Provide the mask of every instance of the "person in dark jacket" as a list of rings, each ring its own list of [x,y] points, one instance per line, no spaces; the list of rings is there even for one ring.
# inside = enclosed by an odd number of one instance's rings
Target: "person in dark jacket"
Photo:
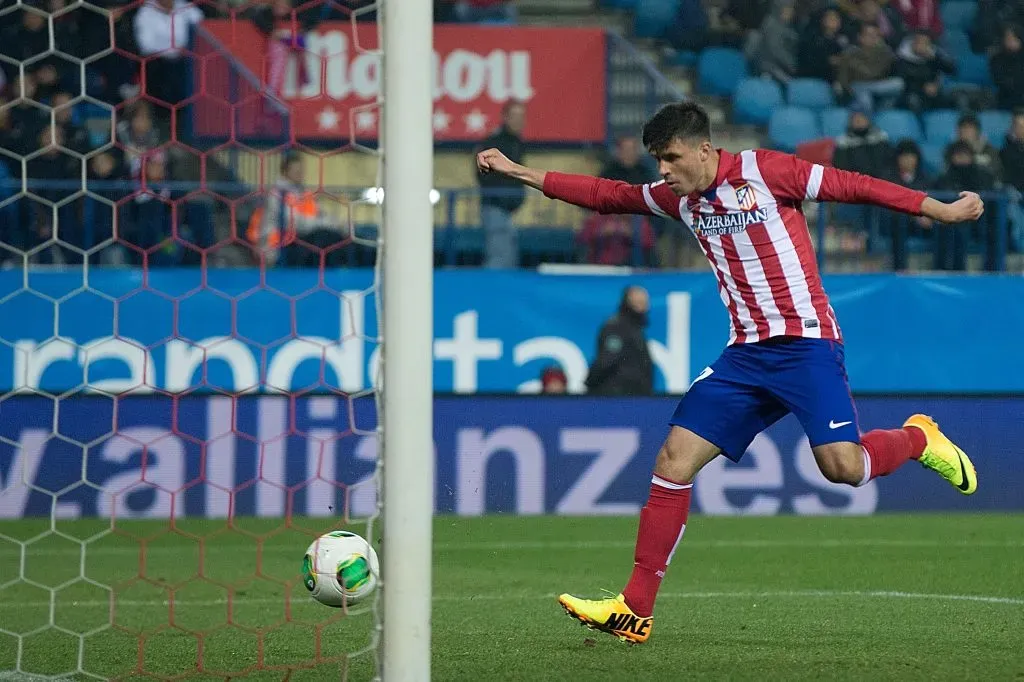
[[[625,289],[617,313],[606,321],[599,333],[597,347],[597,356],[590,366],[586,383],[589,395],[650,395],[653,391],[653,363],[649,352],[645,330],[648,323],[649,305],[649,293],[641,286],[630,286]]]
[[[974,149],[968,141],[958,140],[950,145],[946,152],[947,172],[936,181],[935,189],[957,192],[963,190],[982,192],[993,190],[998,182],[992,173],[977,163]],[[965,270],[969,243],[974,225],[968,223],[944,225],[938,233],[935,255],[935,270]],[[995,230],[985,229],[983,235],[986,246],[985,270],[994,270],[993,255]]]
[[[1024,192],[1024,108],[1015,111],[1011,126],[1000,154],[1004,175],[1004,180],[1011,195],[1011,201],[1009,205],[1009,216],[1011,224],[1011,246],[1019,253],[1024,252],[1024,202],[1021,197]]]
[[[830,7],[823,11],[817,21],[810,22],[804,30],[801,39],[798,54],[798,72],[801,77],[816,78],[832,83],[836,80],[836,66],[839,62],[839,55],[851,44],[848,38],[842,31],[842,17],[837,9]]]
[[[512,223],[512,216],[521,206],[525,199],[525,190],[522,184],[503,175],[497,174],[479,175],[481,194],[481,221],[485,236],[485,266],[489,268],[518,268],[519,260],[518,234]],[[491,148],[497,148],[515,163],[523,163],[525,148],[522,136],[525,125],[525,105],[520,102],[510,101],[503,108],[503,123],[500,129],[486,139],[476,151]]]
[[[895,155],[896,159],[895,170],[889,179],[895,183],[914,190],[927,191],[931,186],[931,180],[924,171],[922,161],[920,148],[914,140],[906,139],[900,141],[896,148]],[[908,234],[913,234],[932,229],[933,222],[925,216],[912,217],[890,212],[888,216],[892,242],[893,267],[894,271],[905,271],[907,267],[907,250],[906,245]]]
[[[999,108],[1011,110],[1024,106],[1024,29],[1016,25],[1009,25],[1004,28],[1000,49],[994,53],[990,60],[990,69],[998,94],[998,104]]]
[[[935,46],[930,35],[924,31],[915,33],[904,40],[898,51],[897,74],[904,79],[905,89],[903,98],[906,108],[919,112],[948,106],[948,102],[941,89],[941,73],[952,74],[956,72],[956,66],[952,58],[942,50]]]

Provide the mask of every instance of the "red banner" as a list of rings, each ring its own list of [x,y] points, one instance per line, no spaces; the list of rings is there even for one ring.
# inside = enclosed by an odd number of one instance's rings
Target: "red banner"
[[[204,23],[195,48],[203,66],[196,70],[197,94],[193,132],[201,136],[246,138],[287,136],[296,139],[374,140],[381,121],[376,103],[381,84],[380,55],[375,53],[378,37],[375,23],[359,24],[354,36],[351,22],[326,23],[302,37],[302,49],[286,49],[282,40],[267,40],[249,21],[210,20]],[[601,30],[440,25],[435,27],[433,68],[434,94],[433,128],[436,141],[474,141],[484,138],[500,125],[502,105],[511,100],[527,102],[525,140],[539,142],[596,142],[605,140],[606,76],[605,37]]]

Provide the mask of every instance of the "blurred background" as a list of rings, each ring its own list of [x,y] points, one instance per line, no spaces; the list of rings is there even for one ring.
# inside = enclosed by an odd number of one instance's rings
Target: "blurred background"
[[[657,178],[638,136],[644,120],[666,102],[693,99],[712,112],[715,143],[732,151],[766,146],[950,197],[963,188],[982,192],[989,208],[979,223],[943,226],[871,208],[808,204],[805,208],[825,281],[845,334],[851,388],[864,401],[861,428],[897,423],[925,405],[963,431],[966,449],[1009,453],[1024,436],[1018,429],[1024,373],[1021,357],[1024,235],[1019,191],[1024,187],[1024,4],[1017,0],[458,0],[435,3],[433,85],[435,263],[434,386],[439,399],[439,510],[565,510],[556,502],[582,472],[558,456],[610,427],[634,433],[610,499],[638,501],[670,407],[727,342],[727,315],[700,251],[680,224],[658,219],[595,215],[476,171],[473,153],[490,145],[529,165],[641,183]],[[283,493],[266,480],[297,485],[321,469],[307,433],[329,430],[336,484],[302,498],[305,513],[328,514],[323,498],[349,505],[346,489],[374,472],[372,392],[378,371],[376,240],[382,201],[379,148],[381,74],[376,3],[357,1],[72,3],[62,0],[0,2],[0,381],[11,401],[2,456],[13,463],[30,425],[58,423],[41,457],[103,457],[83,444],[138,428],[158,428],[180,439],[189,475],[239,486],[237,513],[285,514]],[[794,476],[824,490],[795,423],[786,420],[754,448]],[[57,490],[95,505],[95,488],[64,491],[80,472],[40,465],[53,482],[6,501],[5,514],[50,513]],[[870,508],[963,504],[925,486],[914,499],[882,496]],[[212,488],[186,486],[180,493],[195,514],[227,510]],[[995,508],[1021,504],[1008,489],[985,488],[972,503]],[[246,469],[271,444],[283,453],[279,469]],[[577,396],[545,409],[519,396],[539,393]],[[477,502],[459,496],[477,494],[466,466],[495,482]],[[138,497],[131,513],[158,514],[156,499]],[[131,478],[139,453],[108,473]],[[1005,476],[1020,476],[1009,458],[995,459]],[[641,399],[590,402],[580,395]],[[854,497],[831,492],[837,509]],[[995,429],[1001,413],[1015,426]],[[502,404],[470,397],[502,395]]]

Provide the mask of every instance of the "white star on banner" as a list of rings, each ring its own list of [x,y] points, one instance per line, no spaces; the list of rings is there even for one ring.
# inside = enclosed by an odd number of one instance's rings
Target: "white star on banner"
[[[337,112],[331,107],[326,107],[318,113],[318,126],[321,131],[332,131],[337,129],[339,124],[340,118]]]
[[[475,133],[479,133],[484,131],[487,125],[487,116],[477,109],[474,109],[464,117],[465,123],[468,132]]]
[[[441,109],[437,109],[433,114],[433,128],[434,132],[443,132],[447,131],[450,125],[452,117]]]
[[[377,116],[375,111],[369,110],[363,110],[356,113],[355,118],[355,126],[358,131],[369,131],[374,129],[377,124]]]

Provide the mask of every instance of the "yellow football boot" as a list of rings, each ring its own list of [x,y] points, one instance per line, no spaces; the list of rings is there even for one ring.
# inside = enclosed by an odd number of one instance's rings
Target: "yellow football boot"
[[[977,478],[975,469],[967,454],[941,432],[937,424],[928,416],[921,414],[914,414],[904,423],[904,427],[916,427],[922,431],[926,439],[926,446],[919,460],[922,465],[935,471],[965,495],[970,495],[977,490]]]
[[[587,600],[578,598],[568,594],[562,594],[558,601],[568,614],[590,628],[608,633],[627,643],[636,644],[645,642],[650,635],[653,625],[653,617],[639,617],[626,605],[622,593],[615,597],[598,600]]]

